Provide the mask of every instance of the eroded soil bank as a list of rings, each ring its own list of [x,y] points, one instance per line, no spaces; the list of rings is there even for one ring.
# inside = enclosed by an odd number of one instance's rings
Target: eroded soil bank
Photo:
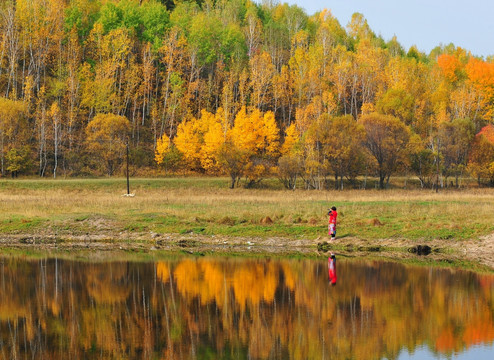
[[[478,264],[494,271],[494,233],[476,240],[457,241],[453,240],[435,240],[424,242],[401,239],[380,239],[371,241],[348,237],[331,241],[327,238],[310,239],[291,239],[276,237],[257,238],[214,236],[191,234],[170,234],[122,232],[117,234],[111,233],[102,233],[57,237],[56,235],[40,234],[34,235],[30,234],[0,235],[0,253],[13,249],[24,251],[36,250],[50,252],[57,251],[72,252],[83,251],[91,253],[113,251],[134,252],[179,251],[194,254],[216,253],[220,254],[273,255],[325,256],[329,251],[348,257],[363,257],[368,256],[389,258],[406,261],[411,259],[426,262],[441,261],[453,263],[465,263]],[[430,248],[430,253],[419,255],[416,250],[419,245]]]

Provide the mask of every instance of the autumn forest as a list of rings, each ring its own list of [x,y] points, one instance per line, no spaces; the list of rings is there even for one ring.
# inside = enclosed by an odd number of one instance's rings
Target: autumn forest
[[[278,177],[286,188],[320,189],[344,184],[365,188],[366,177],[375,177],[380,188],[387,187],[392,176],[414,176],[421,187],[460,186],[462,177],[472,177],[478,185],[494,185],[494,61],[480,58],[453,44],[441,45],[425,55],[414,46],[405,50],[396,38],[384,39],[370,28],[363,14],[355,13],[349,23],[341,25],[328,9],[310,16],[300,8],[273,1],[229,0],[4,0],[0,2],[0,161],[2,177],[32,176],[49,177],[123,175],[128,151],[133,175],[200,174],[229,176],[231,186],[254,186],[267,177]]]

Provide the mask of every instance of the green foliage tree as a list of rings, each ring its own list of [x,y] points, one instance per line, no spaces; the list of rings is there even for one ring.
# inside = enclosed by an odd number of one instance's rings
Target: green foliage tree
[[[210,66],[214,65],[219,61],[228,64],[233,60],[245,58],[246,52],[244,36],[239,26],[235,24],[231,24],[223,25],[221,19],[213,15],[208,15],[204,13],[199,13],[191,20],[189,42],[193,51],[196,51],[199,65],[206,66]]]
[[[142,4],[140,14],[142,25],[142,30],[139,37],[144,41],[151,42],[157,49],[161,44],[163,39],[170,25],[170,16],[165,6],[155,0],[150,1]]]
[[[68,33],[73,29],[75,29],[81,43],[88,37],[91,30],[99,15],[101,4],[100,0],[72,0],[65,10],[65,32]]]

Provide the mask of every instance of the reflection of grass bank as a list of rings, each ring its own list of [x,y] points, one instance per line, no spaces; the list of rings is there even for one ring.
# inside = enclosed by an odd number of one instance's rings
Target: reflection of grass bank
[[[326,235],[327,208],[333,204],[339,208],[339,220],[338,237],[343,238],[379,239],[388,238],[419,240],[443,239],[448,240],[462,240],[488,234],[494,232],[494,190],[442,191],[438,194],[427,190],[407,190],[289,191],[277,189],[274,182],[266,189],[227,189],[228,179],[206,178],[168,179],[132,179],[131,191],[136,193],[136,197],[121,197],[126,190],[125,179],[71,180],[0,180],[0,233],[8,234],[63,235],[104,234],[110,237],[121,232],[138,233],[144,232],[233,236],[302,238],[311,240]]]
[[[290,259],[295,260],[314,259],[326,262],[329,252],[302,251],[291,249],[272,249],[253,252],[245,246],[227,250],[205,245],[197,244],[198,247],[186,251],[177,247],[166,250],[155,250],[151,251],[149,247],[145,248],[132,247],[121,250],[112,246],[105,249],[81,248],[71,249],[63,247],[47,249],[42,247],[38,248],[10,248],[2,249],[0,260],[9,258],[13,259],[18,258],[25,260],[31,260],[53,258],[64,260],[96,263],[105,262],[154,262],[158,261],[196,258],[200,259],[209,258],[216,258],[265,259],[267,255],[271,259]],[[481,264],[475,259],[469,260],[452,254],[441,256],[414,256],[407,254],[406,249],[383,248],[381,252],[368,252],[335,245],[332,250],[337,255],[338,263],[347,262],[361,263],[366,262],[391,262],[422,267],[449,268],[471,270],[480,273],[493,274],[494,268]]]

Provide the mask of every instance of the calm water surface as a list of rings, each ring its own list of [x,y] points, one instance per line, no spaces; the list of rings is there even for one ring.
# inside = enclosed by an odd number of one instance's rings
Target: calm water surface
[[[29,260],[8,257],[0,259],[0,359],[303,359],[494,359],[494,276],[461,270],[411,266],[386,262],[337,260],[337,284],[330,285],[327,260],[300,260],[217,258],[179,258],[154,262],[88,262],[53,259]]]

